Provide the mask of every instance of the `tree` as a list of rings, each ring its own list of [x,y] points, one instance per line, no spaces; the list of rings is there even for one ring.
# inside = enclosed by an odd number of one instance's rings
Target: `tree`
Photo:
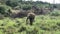
[[[23,10],[29,10],[33,7],[30,5],[25,5],[21,6]]]
[[[14,2],[10,0],[8,0],[7,2],[6,0],[6,5],[13,7],[15,7],[19,4],[16,2]]]

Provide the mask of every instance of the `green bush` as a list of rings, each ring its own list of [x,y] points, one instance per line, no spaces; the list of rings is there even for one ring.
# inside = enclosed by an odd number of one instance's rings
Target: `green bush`
[[[3,14],[4,14],[6,9],[4,8],[6,7],[0,6],[0,13]]]
[[[0,13],[4,15],[9,15],[7,14],[11,11],[9,11],[10,7],[5,5],[1,5],[0,8]]]
[[[49,14],[52,16],[59,16],[60,14],[60,12],[58,11],[54,11]]]
[[[24,10],[29,10],[33,7],[30,5],[25,5],[25,4],[20,7]]]
[[[6,5],[13,7],[15,7],[19,4],[16,2],[14,2],[10,0],[8,0],[7,2],[6,0]]]

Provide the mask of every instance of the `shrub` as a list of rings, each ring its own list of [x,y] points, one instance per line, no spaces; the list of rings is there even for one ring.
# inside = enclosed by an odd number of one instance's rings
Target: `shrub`
[[[49,14],[52,16],[59,16],[60,14],[60,12],[58,11],[54,11]]]
[[[6,5],[13,7],[15,7],[19,4],[16,2],[14,2],[10,0],[8,0],[7,2],[6,0]]]
[[[8,10],[11,8],[5,5],[1,5],[0,8],[0,13],[4,15],[4,16],[9,15],[7,14],[11,12]]]
[[[4,14],[6,9],[5,8],[0,6],[0,13],[3,14]]]
[[[32,6],[30,5],[23,5],[20,7],[24,10],[30,10]]]

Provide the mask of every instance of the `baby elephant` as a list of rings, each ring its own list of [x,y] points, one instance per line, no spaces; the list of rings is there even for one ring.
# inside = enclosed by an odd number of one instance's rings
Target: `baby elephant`
[[[32,25],[34,21],[35,17],[35,14],[33,13],[28,13],[26,21],[27,22],[29,18],[30,24],[31,25]]]

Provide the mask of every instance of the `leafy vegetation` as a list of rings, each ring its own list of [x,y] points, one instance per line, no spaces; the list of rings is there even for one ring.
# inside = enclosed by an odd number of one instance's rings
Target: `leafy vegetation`
[[[11,20],[13,19],[7,18],[0,20],[0,34],[6,34],[4,33],[9,34],[53,34],[51,33],[56,34],[60,34],[60,18],[59,20],[60,16],[57,17],[56,15],[56,17],[47,15],[48,16],[44,15],[46,16],[42,15],[38,15],[40,16],[36,16],[35,21],[33,24],[34,25],[29,25],[27,24],[26,26],[26,20],[25,22],[26,18],[27,17],[22,18],[18,18]]]
[[[60,7],[59,6],[60,4],[51,4],[46,2],[42,2],[42,1],[36,1],[36,2],[32,2],[32,0],[29,1],[25,1],[25,0],[2,0],[0,1],[0,34],[60,34],[60,12],[59,12],[60,10],[57,9],[60,9]],[[10,13],[12,15],[12,17],[14,17],[17,16],[20,17],[21,14],[21,17],[27,14],[28,12],[27,10],[30,10],[31,9],[35,10],[36,13],[40,14],[40,13],[46,13],[45,15],[36,15],[35,22],[33,22],[33,25],[26,24],[26,17],[23,18],[12,18],[10,17]],[[53,10],[53,7],[55,10],[48,13],[46,12],[49,11],[49,8],[51,8]],[[19,13],[20,10],[22,13]],[[15,12],[15,13],[11,13],[11,12]],[[6,16],[9,16],[9,17],[6,17]],[[33,6],[35,7],[33,8]],[[16,7],[17,9],[15,9]],[[48,10],[46,8],[48,8]],[[24,10],[26,10],[26,12]],[[55,5],[53,6],[53,5]],[[15,10],[13,11],[13,10]],[[17,13],[15,14],[15,13]],[[28,23],[30,23],[28,22]],[[21,10],[22,9],[22,10]],[[41,9],[42,9],[42,10]],[[41,10],[41,11],[40,11]]]
[[[32,5],[25,5],[25,4],[20,7],[24,10],[30,10],[32,7]]]
[[[52,16],[60,16],[60,14],[59,10],[56,10],[52,12],[49,14]]]
[[[8,13],[11,12],[7,10],[12,9],[8,6],[4,5],[0,5],[0,14],[2,14],[6,16],[7,15],[8,17]]]
[[[6,0],[6,5],[13,7],[15,7],[19,4],[16,2],[14,2],[10,0],[8,0],[7,2]]]

